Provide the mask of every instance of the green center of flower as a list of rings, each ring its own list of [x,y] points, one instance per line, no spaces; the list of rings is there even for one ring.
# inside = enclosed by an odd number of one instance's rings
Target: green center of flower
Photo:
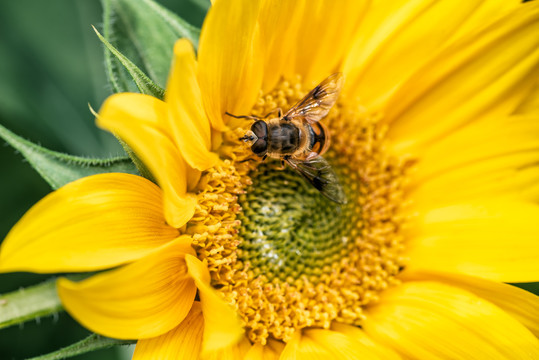
[[[323,273],[331,269],[332,264],[337,263],[351,251],[355,245],[350,240],[349,235],[355,223],[360,220],[350,205],[340,205],[325,198],[311,185],[306,182],[296,173],[290,169],[278,170],[278,162],[260,164],[251,177],[253,183],[248,190],[246,195],[241,196],[239,202],[243,210],[242,214],[239,218],[242,222],[240,233],[244,241],[240,245],[239,260],[250,263],[254,276],[263,274],[270,280],[276,278],[284,281],[289,277],[295,279],[304,274],[315,280]]]

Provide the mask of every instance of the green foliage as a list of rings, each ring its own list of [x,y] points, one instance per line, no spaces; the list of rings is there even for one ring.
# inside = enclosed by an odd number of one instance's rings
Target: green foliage
[[[172,59],[174,42],[179,38],[186,37],[197,47],[200,30],[190,24],[178,16],[152,0],[131,1],[127,0],[103,0],[104,15],[103,28],[104,38],[116,49],[134,64],[154,82],[161,88],[165,87],[169,69]],[[136,91],[131,80],[130,71],[123,66],[122,62],[109,51],[105,51],[105,60],[108,77],[114,92]]]
[[[108,348],[119,345],[125,345],[134,344],[136,341],[126,340],[120,340],[104,337],[96,334],[92,334],[85,339],[66,347],[48,354],[28,359],[31,360],[59,360],[71,357],[93,351]]]
[[[155,83],[134,64],[115,48],[99,33],[95,27],[93,28],[99,38],[105,46],[115,57],[120,63],[128,72],[131,77],[135,83],[140,93],[150,95],[160,99],[164,99],[164,89],[155,84]]]
[[[54,190],[70,182],[83,177],[106,172],[120,172],[136,174],[138,173],[136,168],[128,157],[118,157],[107,159],[94,159],[69,155],[49,150],[22,138],[16,135],[4,127],[0,125],[0,137],[22,154],[29,163],[49,184]]]
[[[183,37],[188,39],[197,47],[200,30],[175,14],[152,0],[131,1],[127,0],[103,0],[104,17],[103,26],[104,36],[94,29],[105,46],[105,61],[107,76],[114,92],[138,92],[150,95],[160,99],[164,98],[164,88],[173,54],[173,46],[177,39]],[[121,145],[132,160],[142,176],[154,181],[152,174],[126,143],[120,140]]]

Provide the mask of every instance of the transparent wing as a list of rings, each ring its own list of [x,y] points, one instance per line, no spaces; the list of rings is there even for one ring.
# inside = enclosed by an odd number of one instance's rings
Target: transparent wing
[[[344,81],[344,77],[342,73],[334,73],[328,77],[317,86],[295,105],[284,115],[283,119],[288,120],[298,117],[302,117],[311,124],[317,122],[327,114],[336,101],[342,88]]]
[[[327,161],[323,157],[319,156],[308,161],[304,161],[289,159],[285,159],[291,168],[293,169],[301,175],[323,195],[334,202],[341,204],[346,204],[347,202],[346,196],[343,189],[338,180],[337,176]]]

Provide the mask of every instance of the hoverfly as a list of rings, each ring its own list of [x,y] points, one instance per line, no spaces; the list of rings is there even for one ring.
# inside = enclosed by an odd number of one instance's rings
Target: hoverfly
[[[329,164],[322,156],[330,146],[330,135],[328,129],[319,121],[325,117],[338,98],[344,79],[342,73],[334,73],[324,80],[284,114],[280,108],[275,109],[263,118],[252,116],[237,116],[227,113],[227,115],[237,118],[247,118],[255,121],[250,128],[240,140],[250,145],[253,153],[264,160],[268,157],[281,160],[283,167],[285,163],[301,175],[327,198],[337,203],[346,204],[346,197],[335,173]],[[278,117],[269,117],[276,112]]]

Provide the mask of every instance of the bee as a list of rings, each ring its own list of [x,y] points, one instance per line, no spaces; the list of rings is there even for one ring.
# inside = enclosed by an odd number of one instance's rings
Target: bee
[[[337,100],[344,81],[343,73],[334,73],[325,79],[283,115],[280,108],[275,109],[262,118],[254,116],[238,116],[227,113],[227,115],[237,118],[245,118],[255,120],[250,129],[240,139],[249,145],[253,153],[264,161],[267,157],[281,160],[282,168],[287,164],[304,178],[323,195],[336,203],[343,204],[347,202],[346,197],[335,173],[329,164],[322,156],[328,149],[330,145],[330,134],[326,126],[318,121],[324,118]]]

